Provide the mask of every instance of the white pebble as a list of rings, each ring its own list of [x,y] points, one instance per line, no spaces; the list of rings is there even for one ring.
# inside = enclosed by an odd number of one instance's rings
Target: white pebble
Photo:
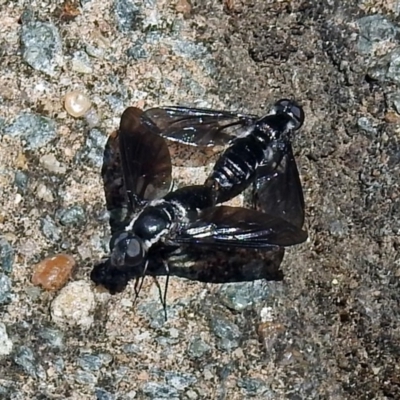
[[[66,168],[60,164],[60,163],[55,157],[52,153],[47,155],[43,155],[40,160],[40,161],[44,168],[51,172],[56,173],[64,174],[66,172]]]
[[[53,321],[60,326],[64,326],[68,325],[73,326],[79,326],[83,329],[89,329],[93,322],[93,314],[95,306],[95,298],[90,283],[82,280],[79,281],[71,282],[61,290],[59,294],[53,301],[51,307],[51,313]]]
[[[84,93],[77,91],[73,91],[66,94],[64,102],[64,106],[67,112],[73,117],[78,118],[84,116],[90,109],[92,105],[90,100]]]
[[[37,188],[36,190],[37,196],[38,198],[50,203],[54,201],[54,199],[53,195],[51,191],[45,184],[41,183],[40,183]]]

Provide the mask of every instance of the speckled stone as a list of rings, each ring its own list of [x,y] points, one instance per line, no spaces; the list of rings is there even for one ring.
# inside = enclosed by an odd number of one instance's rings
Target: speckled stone
[[[14,358],[15,363],[21,366],[25,372],[33,378],[43,380],[47,378],[46,372],[42,365],[38,361],[32,349],[27,346],[20,346],[16,351]]]
[[[56,124],[52,119],[31,113],[21,113],[14,121],[12,124],[5,128],[4,133],[9,136],[22,138],[26,143],[27,149],[33,150],[44,146],[56,137]]]
[[[127,32],[132,30],[138,27],[138,23],[140,22],[140,8],[131,0],[116,0],[114,3],[114,15],[118,29],[122,32]]]
[[[82,225],[85,221],[85,213],[82,207],[78,205],[77,206],[73,206],[65,209],[61,209],[56,212],[56,216],[59,220],[62,225],[66,226],[70,225],[77,226]]]
[[[14,184],[17,186],[19,193],[23,194],[26,193],[28,187],[29,181],[29,175],[22,171],[16,171],[15,173]]]
[[[219,339],[219,345],[222,349],[227,350],[231,350],[237,348],[239,345],[239,341],[241,334],[239,327],[220,313],[212,313],[210,320],[210,327],[212,331]]]
[[[41,228],[44,236],[49,240],[53,242],[59,242],[61,239],[61,231],[57,226],[55,222],[50,216],[45,216],[47,217],[42,218],[40,222],[41,222]]]
[[[7,333],[6,325],[5,324],[0,322],[0,357],[8,355],[12,352],[13,346],[13,344]]]
[[[39,331],[39,336],[47,342],[51,347],[61,349],[64,347],[64,333],[59,330],[51,328],[44,328]]]
[[[11,299],[12,291],[12,287],[11,280],[7,275],[0,273],[0,304],[4,304],[8,303]]]
[[[86,281],[76,281],[70,283],[59,292],[58,296],[53,301],[51,305],[51,314],[53,322],[61,327],[64,327],[70,325],[75,325],[80,327],[83,329],[89,329],[93,322],[93,313],[95,304],[94,295],[91,289],[90,283]]]
[[[0,237],[0,270],[8,274],[12,272],[14,261],[15,253],[14,255],[14,250],[10,243],[4,238]]]
[[[55,76],[57,72],[57,67],[62,64],[62,43],[60,35],[56,26],[49,22],[32,21],[22,25],[21,36],[22,56],[26,63],[36,70],[41,71],[51,76]]]

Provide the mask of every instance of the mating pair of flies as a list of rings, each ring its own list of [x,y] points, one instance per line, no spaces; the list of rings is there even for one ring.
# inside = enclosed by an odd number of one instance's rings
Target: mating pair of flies
[[[302,188],[291,144],[291,134],[300,128],[304,121],[304,110],[294,101],[283,99],[275,103],[270,112],[262,118],[252,115],[235,114],[224,111],[178,107],[153,108],[146,111],[132,107],[127,108],[122,115],[115,142],[119,152],[123,181],[129,212],[121,230],[114,233],[110,243],[110,255],[95,266],[91,273],[91,280],[114,293],[122,291],[130,280],[141,278],[141,286],[144,276],[168,276],[172,275],[200,281],[217,283],[250,281],[259,279],[283,280],[280,265],[284,255],[284,248],[304,242],[308,235],[302,228],[304,220],[304,201]],[[188,145],[201,147],[226,146],[203,185],[187,186],[171,191],[172,173],[171,158],[166,139]],[[219,205],[238,195],[252,184],[254,188],[254,209]]]

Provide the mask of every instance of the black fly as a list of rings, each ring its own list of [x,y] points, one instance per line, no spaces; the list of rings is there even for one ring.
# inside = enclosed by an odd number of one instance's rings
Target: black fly
[[[302,107],[292,100],[282,99],[275,103],[269,114],[261,118],[253,115],[236,114],[224,111],[178,107],[153,108],[145,111],[145,115],[157,125],[163,137],[188,145],[204,147],[227,145],[229,146],[219,158],[205,184],[216,187],[218,195],[217,202],[224,202],[239,194],[254,182],[256,198],[260,209],[265,213],[278,216],[301,228],[304,221],[304,201],[302,188],[291,144],[291,134],[302,126],[304,119],[304,113]]]
[[[283,278],[279,268],[284,252],[283,247],[305,242],[308,234],[300,228],[298,215],[295,224],[290,223],[290,214],[305,205],[286,208],[285,199],[276,194],[282,204],[270,204],[268,213],[237,207],[215,205],[237,195],[237,189],[233,182],[227,191],[223,181],[211,175],[206,184],[184,187],[165,194],[171,187],[171,162],[167,144],[161,135],[169,136],[168,123],[164,127],[153,113],[130,107],[123,112],[117,137],[125,189],[129,202],[130,213],[123,230],[115,232],[110,244],[111,256],[94,267],[90,277],[97,284],[101,284],[112,293],[122,291],[129,280],[146,276],[174,275],[207,282],[230,282],[260,279],[279,280]],[[277,133],[270,132],[270,144],[263,150],[266,162],[258,161],[252,176],[246,176],[246,185],[256,180],[261,205],[268,199],[268,187],[279,186],[276,182],[291,179],[286,183],[292,187],[293,171],[286,173],[295,165],[289,141],[279,140],[277,135],[289,134],[289,130],[297,127],[288,120],[288,129],[281,129],[282,124],[273,128]],[[246,138],[254,128],[255,117],[235,117],[242,121],[240,137]],[[210,111],[210,120],[214,122],[206,130],[202,128],[204,117],[197,116],[197,131],[211,132],[216,123],[216,112]],[[172,110],[189,113],[190,108],[158,109],[169,117]],[[231,122],[220,131],[221,137],[228,136],[227,129],[236,126]],[[210,143],[217,143],[219,139],[213,139]],[[184,131],[190,126],[186,121]],[[269,207],[261,207],[263,212]],[[214,171],[218,171],[218,162]]]

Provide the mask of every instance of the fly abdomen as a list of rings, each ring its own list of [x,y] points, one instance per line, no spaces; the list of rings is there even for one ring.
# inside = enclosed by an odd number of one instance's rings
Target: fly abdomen
[[[217,194],[217,203],[224,202],[234,197],[243,191],[253,179],[256,171],[258,167],[263,161],[267,147],[268,138],[253,134],[237,140],[226,150],[217,161],[211,173],[206,182],[206,186],[214,187]]]

